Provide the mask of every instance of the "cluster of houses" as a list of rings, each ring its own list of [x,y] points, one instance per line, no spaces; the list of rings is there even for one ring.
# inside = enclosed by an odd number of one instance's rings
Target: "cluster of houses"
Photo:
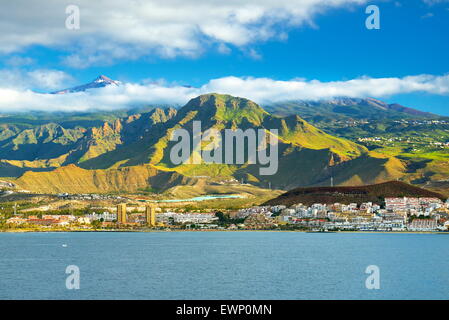
[[[385,208],[371,202],[359,204],[355,203],[345,204],[338,203],[330,204],[315,204],[308,206],[301,204],[296,204],[289,207],[283,205],[255,207],[240,210],[234,217],[245,220],[245,225],[249,219],[254,228],[258,227],[257,220],[263,221],[259,227],[266,227],[268,220],[261,220],[262,216],[271,220],[271,224],[291,224],[313,229],[328,230],[386,231],[433,231],[449,229],[449,200],[445,203],[437,198],[385,198]]]
[[[386,142],[390,143],[395,142],[402,142],[411,144],[423,142],[425,141],[420,138],[412,137],[384,137],[374,136],[376,137],[371,137],[357,138],[358,142],[377,142],[375,143]],[[432,141],[428,142],[425,142],[430,146],[432,146],[438,148],[448,148],[449,146],[449,141],[442,142],[436,141]]]
[[[84,223],[85,217],[77,217],[73,215],[42,215],[42,217],[31,215],[27,217],[23,217],[20,215],[16,215],[6,220],[6,223],[10,225],[22,225],[26,224],[42,226],[59,226],[61,227],[68,226],[77,222]]]
[[[442,125],[449,124],[449,121],[445,120],[438,120],[434,119],[428,120],[417,120],[419,119],[413,120],[402,119],[400,120],[396,120],[393,122],[397,123],[413,125],[431,125],[433,124],[438,125]]]
[[[186,213],[164,212],[166,213],[161,213],[157,215],[157,220],[162,223],[169,224],[172,222],[178,224],[183,224],[187,223],[196,224],[209,224],[213,223],[218,219],[215,215],[215,213]]]
[[[70,215],[43,215],[40,217],[32,215],[26,217],[22,215],[16,215],[6,220],[6,224],[13,226],[26,225],[32,225],[46,227],[64,227],[75,226],[88,228],[96,221],[100,222],[103,226],[113,226],[117,224],[118,218],[117,213],[112,213],[108,211],[101,213],[94,212],[80,216]],[[165,212],[157,214],[157,222],[161,225],[167,226],[172,225],[192,224],[202,226],[214,227],[214,225],[209,225],[218,219],[215,215],[215,213],[185,213]],[[146,221],[145,215],[141,213],[129,213],[127,219],[128,225],[143,225]]]
[[[284,205],[268,206],[258,206],[242,209],[230,214],[230,218],[240,222],[224,226],[218,222],[219,218],[213,213],[195,213],[159,212],[156,216],[157,226],[193,227],[201,229],[270,229],[284,225],[307,229],[361,231],[436,231],[449,229],[449,200],[444,202],[437,198],[423,198],[404,197],[400,198],[386,198],[384,207],[371,202],[343,204],[339,203],[304,205],[300,203],[288,207]],[[118,214],[107,211],[101,213],[91,213],[80,216],[70,215],[57,215],[27,216],[15,215],[5,221],[10,225],[35,225],[45,227],[68,227],[72,226],[88,228],[95,222],[103,226],[117,226]],[[147,217],[141,213],[127,213],[127,221],[131,225],[144,225]]]
[[[117,196],[105,194],[78,194],[58,193],[57,197],[63,200],[77,200],[81,201],[100,200],[123,200],[124,198],[120,196]]]

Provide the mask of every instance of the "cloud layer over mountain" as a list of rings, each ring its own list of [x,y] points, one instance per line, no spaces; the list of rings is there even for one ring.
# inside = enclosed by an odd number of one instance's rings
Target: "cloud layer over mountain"
[[[128,83],[118,86],[111,86],[74,93],[53,95],[36,93],[21,86],[15,87],[0,85],[0,111],[25,111],[30,110],[61,111],[112,110],[126,107],[158,104],[183,105],[190,99],[201,94],[214,92],[234,95],[248,98],[262,104],[265,103],[299,99],[310,100],[324,99],[341,96],[356,97],[371,97],[380,98],[398,94],[421,92],[438,95],[449,95],[449,74],[437,76],[425,75],[408,76],[401,78],[372,78],[366,77],[343,81],[324,82],[316,80],[307,80],[295,79],[287,81],[283,81],[266,78],[242,78],[230,76],[211,80],[199,88],[179,86],[175,85],[171,86],[158,83],[142,84]]]

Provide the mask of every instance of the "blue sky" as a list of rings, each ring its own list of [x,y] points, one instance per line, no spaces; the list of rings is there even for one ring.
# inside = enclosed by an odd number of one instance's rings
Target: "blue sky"
[[[449,4],[430,7],[419,1],[407,1],[416,4],[398,7],[391,2],[379,3],[381,11],[381,30],[367,30],[364,26],[366,15],[364,11],[365,6],[358,6],[351,10],[345,9],[334,10],[315,19],[316,27],[307,26],[293,29],[289,32],[287,40],[281,41],[274,40],[252,46],[262,58],[254,59],[235,47],[231,54],[225,55],[214,52],[209,52],[197,58],[161,59],[156,58],[140,60],[133,63],[125,62],[108,69],[98,68],[97,73],[106,70],[114,77],[125,77],[135,81],[146,77],[165,78],[171,81],[180,81],[188,84],[199,85],[210,79],[231,75],[242,76],[267,77],[286,80],[297,77],[327,81],[349,79],[364,75],[375,77],[397,77],[422,73],[439,74],[449,72],[449,9]],[[430,11],[435,15],[430,18],[421,18]],[[86,80],[92,77],[89,70]]]
[[[18,82],[17,87],[43,91],[88,82],[100,74],[129,83],[147,84],[153,81],[165,86],[188,85],[200,87],[215,79],[230,77],[244,78],[249,77],[288,81],[299,77],[303,81],[318,80],[323,83],[336,81],[343,82],[362,77],[377,78],[402,78],[410,76],[429,75],[444,77],[449,73],[449,2],[442,0],[375,1],[341,0],[337,6],[321,8],[322,1],[316,0],[316,4],[288,17],[268,17],[276,22],[269,26],[256,16],[248,23],[242,21],[243,31],[250,29],[251,33],[239,40],[239,30],[230,29],[226,34],[221,31],[230,18],[218,26],[204,25],[204,32],[184,34],[181,28],[173,32],[173,42],[182,44],[174,49],[169,40],[153,38],[147,42],[145,37],[138,33],[134,42],[125,42],[122,27],[109,25],[110,30],[105,36],[95,30],[98,26],[90,22],[84,23],[88,31],[83,30],[83,12],[95,13],[95,9],[80,1],[71,1],[80,7],[81,31],[53,31],[65,18],[64,14],[57,17],[50,16],[44,24],[38,17],[30,19],[49,39],[37,38],[28,44],[14,43],[0,55],[1,70],[8,75],[14,73],[22,75],[5,77]],[[376,91],[365,94],[390,102],[396,102],[423,110],[449,115],[449,95],[445,87],[436,94],[434,89],[428,91],[388,90],[376,97]],[[365,8],[370,4],[376,4],[380,10],[380,30],[368,30],[365,26]],[[30,72],[39,80],[46,76],[35,70],[52,74],[51,80],[30,82],[25,79]],[[16,37],[28,37],[29,30],[24,29]],[[433,81],[447,86],[448,78]],[[252,30],[268,28],[267,34]],[[278,10],[292,10],[287,5],[283,9],[280,3]],[[148,25],[148,30],[153,30],[154,26]],[[182,9],[179,14],[182,19]]]

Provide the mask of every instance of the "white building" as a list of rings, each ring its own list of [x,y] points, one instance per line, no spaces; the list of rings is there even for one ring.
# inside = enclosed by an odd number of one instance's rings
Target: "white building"
[[[91,214],[84,216],[90,219],[92,221],[101,220],[105,222],[112,222],[117,220],[117,214],[115,213],[103,212],[102,214],[98,214],[94,212]]]

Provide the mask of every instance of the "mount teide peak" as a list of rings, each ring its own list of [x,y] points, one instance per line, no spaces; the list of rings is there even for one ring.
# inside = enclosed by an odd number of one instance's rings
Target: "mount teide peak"
[[[79,92],[83,92],[89,89],[101,88],[104,87],[108,86],[113,85],[117,86],[121,84],[121,82],[116,80],[113,80],[108,77],[104,75],[100,75],[95,79],[91,82],[86,84],[74,87],[61,90],[57,91],[51,92],[51,94],[63,94]]]

